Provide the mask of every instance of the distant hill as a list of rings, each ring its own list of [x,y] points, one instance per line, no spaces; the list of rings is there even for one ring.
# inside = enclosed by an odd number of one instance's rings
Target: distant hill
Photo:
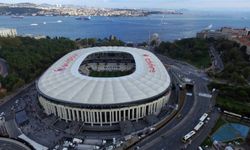
[[[29,7],[13,7],[3,6],[1,7],[0,8],[0,15],[32,15],[34,13],[39,13],[37,12],[41,11],[41,9]]]

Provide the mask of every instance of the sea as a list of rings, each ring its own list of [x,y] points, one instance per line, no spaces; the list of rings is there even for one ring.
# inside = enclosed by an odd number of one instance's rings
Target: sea
[[[7,28],[16,28],[19,36],[31,35],[35,36],[42,35],[53,37],[66,37],[71,39],[84,38],[104,38],[113,35],[124,41],[133,43],[147,41],[152,34],[157,33],[162,41],[172,41],[185,38],[195,37],[197,32],[209,27],[213,30],[215,30],[225,26],[229,27],[238,28],[250,27],[250,11],[238,12],[210,12],[188,11],[181,15],[166,15],[161,14],[142,17],[108,17],[92,16],[90,20],[77,20],[72,16],[26,16],[22,19],[11,18],[11,16],[0,16],[0,28],[4,27]]]

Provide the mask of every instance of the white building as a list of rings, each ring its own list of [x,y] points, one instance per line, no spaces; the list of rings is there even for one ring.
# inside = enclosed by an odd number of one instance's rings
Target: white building
[[[2,28],[0,28],[0,37],[14,37],[18,34],[17,33],[16,29]]]
[[[127,120],[136,121],[143,118],[148,115],[154,114],[157,115],[168,101],[171,89],[170,84],[170,78],[168,73],[161,61],[152,53],[141,49],[125,47],[93,47],[74,51],[66,55],[60,59],[54,64],[42,75],[37,83],[37,87],[39,94],[39,100],[47,115],[53,114],[66,121],[79,121],[91,125],[112,125]],[[113,71],[117,72],[119,70],[130,72],[125,75],[113,77],[102,76],[96,77],[89,75],[89,71]]]

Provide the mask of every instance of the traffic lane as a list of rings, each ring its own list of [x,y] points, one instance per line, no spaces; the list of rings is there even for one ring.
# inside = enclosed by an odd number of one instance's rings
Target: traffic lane
[[[160,54],[156,54],[159,59],[165,64],[170,64],[174,65],[179,68],[182,72],[191,73],[193,73],[197,75],[198,76],[202,76],[207,77],[206,73],[200,70],[189,64],[178,61],[170,58],[166,56]]]
[[[150,137],[151,138],[146,141],[144,141],[138,145],[143,147],[142,148],[145,146],[148,147],[149,144],[154,145],[154,144],[157,140],[158,139],[159,141],[159,137],[163,136],[161,135],[167,132],[170,132],[174,130],[178,131],[178,126],[177,126],[182,120],[186,118],[186,116],[190,110],[190,107],[192,107],[194,101],[194,97],[192,96],[187,96],[185,102],[184,101],[184,106],[180,113],[181,114],[182,114],[181,118],[176,118],[176,117],[174,118],[166,125],[158,131],[157,132],[155,135]],[[153,141],[154,143],[151,142]]]
[[[207,98],[198,98],[196,107],[192,113],[193,114],[188,114],[188,116],[185,121],[186,122],[182,122],[182,126],[178,127],[176,130],[172,130],[168,132],[163,136],[164,138],[161,137],[161,139],[158,138],[157,142],[153,142],[155,143],[152,145],[147,144],[145,148],[146,149],[155,149],[153,148],[161,149],[163,148],[170,149],[170,148],[174,150],[175,149],[179,149],[183,147],[185,145],[181,142],[181,138],[186,134],[193,129],[196,124],[198,124],[199,120],[199,119],[203,113],[207,112],[207,111],[209,104],[209,100],[208,102]],[[178,123],[177,127],[179,125]]]
[[[194,103],[194,97],[192,96],[186,96],[186,99],[184,103],[184,107],[182,109],[179,114],[181,115],[180,118],[173,118],[173,121],[170,121],[169,124],[166,125],[166,127],[168,130],[173,128],[176,127],[177,124],[183,120],[183,118],[185,118],[190,110],[191,106],[192,107]]]
[[[184,122],[182,127],[178,128],[179,129],[168,133],[164,136],[165,138],[166,139],[161,139],[161,141],[160,141],[153,146],[148,148],[148,149],[152,149],[156,147],[156,149],[160,149],[163,148],[167,149],[171,149],[175,150],[176,149],[180,149],[184,147],[186,145],[181,142],[181,138],[190,131],[193,130],[194,126],[197,124],[198,124],[200,116],[204,113],[207,112],[206,109],[208,105],[204,104],[205,102],[206,104],[206,100],[202,101],[200,102],[202,103],[198,103],[198,104],[200,108],[194,109],[197,110],[192,113],[187,119],[188,121]],[[199,143],[195,145],[199,145],[201,143]],[[203,106],[202,104],[203,102]],[[205,136],[207,136],[206,134]]]
[[[198,97],[197,96],[197,100],[200,101],[198,104],[199,107],[195,109],[198,110],[192,114],[194,115],[190,115],[189,118],[189,120],[193,121],[190,123],[192,123],[190,128],[188,124],[187,125],[186,123],[184,127],[186,131],[187,130],[184,134],[183,131],[183,127],[182,130],[176,130],[178,131],[173,134],[168,136],[172,139],[176,138],[179,140],[174,140],[159,142],[155,142],[153,147],[148,147],[148,149],[151,149],[157,147],[157,148],[161,148],[174,147],[173,149],[177,148],[181,148],[180,147],[175,147],[176,144],[177,145],[183,144],[180,141],[180,140],[182,137],[184,135],[190,130],[188,129],[192,130],[193,128],[198,122],[196,119],[196,122],[194,118],[198,118],[199,119],[202,114],[206,112],[207,112],[208,107],[210,102],[208,98]],[[198,92],[203,92],[207,91],[206,85],[198,84]],[[173,123],[174,127],[176,124],[174,121]],[[203,89],[202,90],[202,91],[199,90]],[[166,144],[167,143],[169,144]]]
[[[220,70],[224,69],[224,65],[222,60],[220,56],[213,46],[211,46],[210,49],[211,54],[213,55],[215,61],[216,59],[217,63],[217,64],[214,65],[218,67],[216,68],[222,69]]]
[[[196,147],[199,147],[203,141],[207,138],[207,135],[209,135],[212,129],[216,123],[219,118],[220,115],[218,111],[217,112],[216,110],[212,112],[209,117],[210,117],[210,120],[204,125],[205,126],[201,128],[201,129],[195,136],[192,140],[192,143],[189,147],[188,145],[188,150],[193,150],[198,148]]]
[[[167,124],[163,127],[157,131],[147,139],[142,141],[137,144],[140,147],[142,147],[153,141],[159,137],[164,133],[169,132],[167,131],[173,130],[174,127],[175,129],[176,124],[178,124],[183,119],[175,118],[177,117],[174,118]],[[186,108],[181,110],[180,114],[184,114],[186,115],[189,110],[188,108],[190,108],[192,106],[193,102],[193,97],[189,97],[185,100],[183,108]]]
[[[0,149],[7,150],[27,150],[23,147],[18,145],[13,143],[14,142],[2,141],[0,139],[0,146],[1,148]]]
[[[147,144],[145,143],[149,143],[147,142],[152,140],[151,139],[154,139],[160,135],[158,134],[162,134],[162,132],[161,132],[163,129],[164,127],[166,131],[167,130],[168,130],[172,128],[177,124],[178,124],[179,121],[181,121],[181,119],[185,117],[185,116],[188,112],[190,107],[192,107],[194,101],[193,98],[194,100],[193,96],[186,96],[186,100],[184,101],[184,105],[182,110],[181,110],[180,114],[182,114],[182,117],[175,120],[176,119],[171,120],[168,124],[152,135],[151,134],[150,139],[145,140],[142,141],[137,144],[137,145],[141,145],[140,146]],[[193,91],[189,91],[187,92],[191,92]],[[178,87],[177,88],[178,90]]]
[[[191,70],[190,70],[187,68],[182,68],[182,69],[180,68],[172,67],[172,70],[177,73],[181,75],[194,80],[194,79],[198,78],[203,80],[203,82],[208,82],[205,80],[209,80],[207,75],[206,74],[202,72],[198,72]]]

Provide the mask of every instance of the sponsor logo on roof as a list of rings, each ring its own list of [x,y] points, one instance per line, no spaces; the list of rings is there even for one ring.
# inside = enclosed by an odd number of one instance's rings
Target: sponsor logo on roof
[[[149,72],[154,73],[156,71],[155,66],[155,65],[152,60],[150,56],[147,54],[143,54],[144,58],[145,61],[148,67],[149,71]]]
[[[53,70],[55,72],[61,72],[68,68],[70,63],[76,60],[76,59],[78,55],[76,54],[72,54],[74,55],[69,56],[64,62],[61,66],[58,67]]]

